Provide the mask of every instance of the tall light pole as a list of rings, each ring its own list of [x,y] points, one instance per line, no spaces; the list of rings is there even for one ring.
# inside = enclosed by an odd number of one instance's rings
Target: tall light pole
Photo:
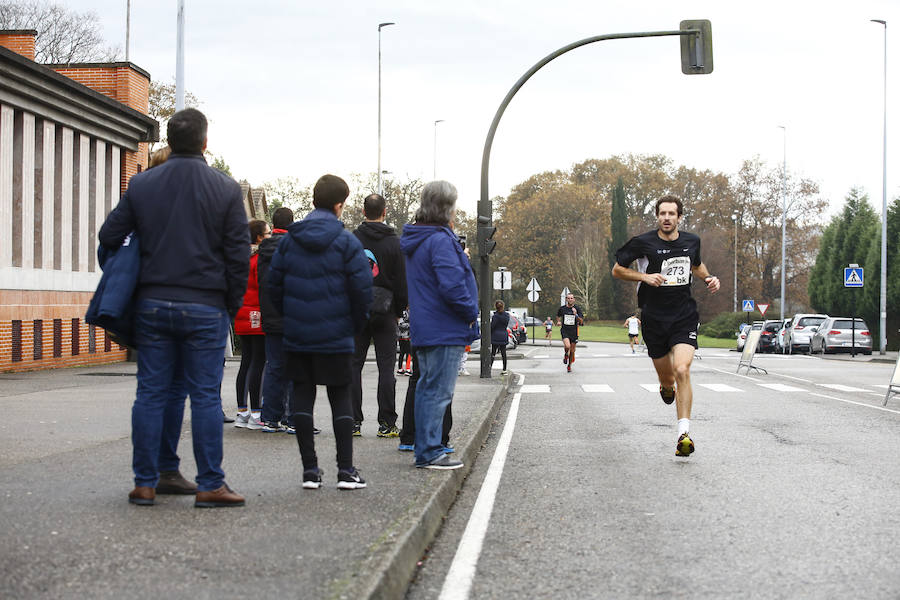
[[[176,111],[184,109],[185,94],[184,77],[184,0],[178,0],[177,5],[177,29],[176,52],[176,92],[175,105]]]
[[[437,143],[437,125],[445,121],[443,119],[439,119],[434,121],[434,137],[433,166],[433,180],[437,180],[436,171],[436,165]]]
[[[738,214],[736,211],[730,216],[734,223],[734,267],[733,274],[734,272],[733,297],[733,312],[737,312],[737,228]]]
[[[383,195],[382,181],[381,158],[381,125],[382,121],[381,116],[381,31],[383,27],[394,25],[394,22],[386,22],[378,24],[378,115],[377,119],[378,153],[377,162],[378,184],[378,194]]]
[[[881,251],[880,286],[880,337],[879,354],[884,355],[886,350],[886,309],[887,265],[887,163],[886,159],[887,135],[887,25],[885,20],[871,19],[872,22],[883,24],[884,30],[884,76],[883,133],[883,192],[882,215]]]
[[[129,63],[130,57],[130,22],[131,4],[131,0],[127,0],[126,7],[126,31],[125,54],[125,61]]]
[[[786,261],[785,257],[786,237],[786,213],[787,209],[786,196],[786,126],[777,126],[783,130],[783,166],[782,189],[782,194],[781,253],[781,274],[780,297],[780,317],[783,322],[784,319],[785,291],[785,281]]]

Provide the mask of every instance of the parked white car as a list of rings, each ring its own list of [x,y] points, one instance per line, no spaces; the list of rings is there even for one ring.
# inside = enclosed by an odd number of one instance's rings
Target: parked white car
[[[804,351],[808,353],[810,348],[810,341],[813,333],[812,328],[817,327],[823,323],[829,316],[824,314],[795,314],[791,320],[790,327],[786,330],[785,335],[784,344],[789,354],[796,353]]]

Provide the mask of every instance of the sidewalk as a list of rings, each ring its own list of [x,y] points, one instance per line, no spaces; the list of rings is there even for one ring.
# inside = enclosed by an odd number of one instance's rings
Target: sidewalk
[[[325,484],[320,491],[300,488],[302,470],[295,436],[225,427],[225,469],[228,483],[248,499],[245,508],[194,510],[192,497],[158,496],[156,507],[137,507],[126,502],[133,484],[131,471],[130,413],[135,387],[135,363],[0,375],[0,396],[4,417],[0,425],[0,489],[4,495],[0,518],[3,547],[0,551],[0,598],[110,598],[154,596],[197,599],[262,597],[401,598],[419,559],[432,540],[480,448],[508,385],[499,378],[480,380],[475,355],[470,355],[469,376],[459,378],[454,399],[451,443],[467,467],[449,472],[414,469],[412,453],[397,452],[398,439],[376,438],[375,364],[364,367],[364,437],[354,439],[354,461],[369,485],[361,491],[337,491],[330,409],[322,387],[316,405],[316,423],[324,432],[315,438]],[[188,408],[180,448],[183,473],[190,479],[196,473],[190,443],[190,412]],[[233,385],[238,363],[228,360],[223,387],[225,410],[235,412]],[[408,377],[397,377],[397,412],[402,412]]]

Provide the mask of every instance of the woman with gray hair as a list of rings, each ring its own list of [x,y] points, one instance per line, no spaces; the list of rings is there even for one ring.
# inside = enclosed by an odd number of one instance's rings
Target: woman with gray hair
[[[415,467],[435,469],[455,469],[463,466],[462,462],[451,459],[442,445],[442,427],[445,410],[452,400],[457,376],[457,369],[465,347],[477,337],[478,294],[475,279],[458,237],[452,230],[457,196],[456,188],[447,181],[434,181],[425,185],[421,195],[420,206],[415,215],[415,224],[405,225],[401,241],[401,248],[407,259],[406,273],[408,286],[411,344],[416,350],[420,372],[420,377],[415,390]]]

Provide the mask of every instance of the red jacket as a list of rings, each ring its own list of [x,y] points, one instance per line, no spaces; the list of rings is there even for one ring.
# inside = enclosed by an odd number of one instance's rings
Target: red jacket
[[[254,253],[250,258],[250,267],[247,290],[244,296],[243,303],[235,318],[234,324],[235,334],[240,335],[264,335],[261,325],[261,317],[259,297],[259,290],[257,276],[257,266],[258,254]]]

